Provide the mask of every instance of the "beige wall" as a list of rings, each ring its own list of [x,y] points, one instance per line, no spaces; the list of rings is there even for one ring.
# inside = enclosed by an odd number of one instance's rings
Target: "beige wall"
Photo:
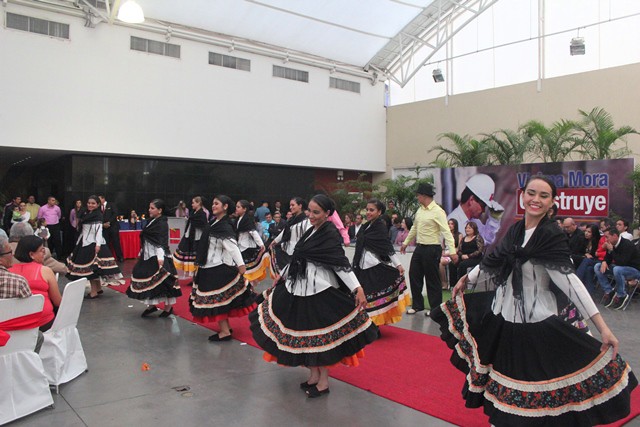
[[[390,107],[387,111],[387,174],[377,179],[389,178],[391,169],[419,165],[425,166],[434,160],[436,153],[427,151],[435,145],[446,145],[446,140],[437,141],[438,135],[447,132],[475,136],[481,133],[489,133],[501,128],[514,129],[532,119],[540,120],[547,126],[559,119],[578,119],[578,109],[589,111],[595,107],[602,107],[613,116],[615,127],[627,125],[640,130],[640,64],[619,67],[543,80],[541,93],[536,91],[536,82],[532,82],[477,92],[450,96],[446,106],[444,98],[430,100]],[[640,135],[632,135],[627,138],[630,148],[640,161]]]

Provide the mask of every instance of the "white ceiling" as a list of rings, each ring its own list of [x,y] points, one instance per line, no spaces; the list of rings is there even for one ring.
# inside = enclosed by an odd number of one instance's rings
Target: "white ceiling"
[[[428,7],[435,0],[136,0],[143,9],[147,20],[176,24],[268,44],[314,55],[342,63],[363,67],[406,26]]]

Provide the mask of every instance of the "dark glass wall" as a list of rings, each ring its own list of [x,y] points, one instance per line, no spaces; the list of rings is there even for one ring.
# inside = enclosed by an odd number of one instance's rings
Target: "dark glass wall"
[[[119,210],[120,215],[126,216],[134,208],[139,214],[147,211],[149,201],[155,198],[164,199],[169,207],[175,207],[180,199],[185,201],[189,207],[192,196],[200,195],[205,198],[206,207],[210,208],[213,196],[217,194],[225,194],[236,200],[243,198],[259,204],[262,199],[272,203],[276,200],[281,200],[286,207],[291,196],[297,195],[308,197],[314,193],[315,169],[259,165],[172,160],[72,155],[71,184],[65,198],[65,204],[70,209],[75,198],[85,200],[91,194],[104,193],[107,199],[115,203]]]

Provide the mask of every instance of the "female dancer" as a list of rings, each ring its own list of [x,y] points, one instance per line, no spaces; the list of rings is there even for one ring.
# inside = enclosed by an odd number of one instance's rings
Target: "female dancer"
[[[401,320],[402,314],[412,301],[404,277],[404,270],[389,239],[386,224],[381,216],[386,210],[385,204],[376,199],[372,199],[367,202],[366,211],[367,223],[361,227],[357,236],[355,252],[352,265],[357,278],[364,290],[367,300],[366,311],[377,326],[395,323]]]
[[[192,212],[187,221],[184,234],[174,255],[174,264],[177,270],[181,270],[186,277],[194,277],[196,270],[195,260],[196,256],[196,250],[203,231],[207,224],[207,218],[203,208],[202,197],[196,195],[191,202]]]
[[[231,332],[229,322],[229,317],[240,317],[246,315],[256,307],[253,294],[243,276],[246,269],[241,253],[236,240],[236,232],[228,216],[234,212],[234,203],[230,198],[224,195],[219,195],[213,200],[212,211],[214,219],[204,230],[197,249],[196,262],[199,266],[195,277],[190,299],[190,310],[196,321],[201,322],[219,322],[220,332],[210,336],[209,340],[214,342],[231,340]]]
[[[300,385],[310,399],[329,393],[328,373],[329,367],[339,362],[354,366],[358,366],[358,358],[363,357],[363,347],[376,339],[378,332],[377,328],[363,309],[366,304],[366,297],[344,253],[342,238],[333,224],[326,219],[336,210],[333,201],[324,195],[315,195],[309,204],[311,228],[306,231],[296,246],[290,264],[283,271],[284,285],[275,286],[273,290],[249,317],[254,339],[266,352],[264,356],[265,360],[288,366],[305,366],[311,370],[307,380]]]
[[[93,195],[88,198],[86,211],[81,211],[78,221],[81,231],[74,250],[67,260],[69,272],[66,276],[71,280],[86,278],[91,282],[91,291],[85,298],[94,299],[103,293],[100,286],[117,285],[122,284],[122,274],[106,243],[102,233],[103,218],[99,208],[100,202],[97,196]]]
[[[246,269],[245,278],[251,282],[259,281],[265,278],[267,269],[269,265],[269,259],[266,253],[263,241],[256,229],[255,223],[250,204],[247,200],[241,200],[237,202],[235,212],[237,219],[236,224],[238,248],[240,248]]]
[[[290,200],[290,208],[291,218],[287,220],[285,228],[273,241],[270,246],[271,258],[271,270],[274,278],[279,277],[283,268],[290,262],[295,247],[300,238],[311,226],[309,220],[305,214],[307,208],[307,204],[305,200],[299,197],[295,197]]]
[[[150,202],[148,211],[150,219],[140,234],[141,251],[137,262],[133,269],[130,286],[127,290],[127,295],[131,298],[144,301],[148,306],[142,314],[143,318],[158,310],[157,305],[163,303],[165,308],[159,317],[167,317],[173,313],[173,306],[176,302],[176,298],[182,295],[178,282],[176,269],[173,264],[168,244],[169,238],[169,230],[167,218],[164,214],[166,206],[163,200],[155,199]]]
[[[511,226],[506,236],[491,254],[485,256],[481,264],[459,280],[452,293],[453,298],[432,311],[431,317],[441,325],[442,338],[455,350],[451,359],[454,365],[468,374],[463,394],[468,407],[483,407],[491,424],[497,426],[586,426],[611,423],[628,415],[630,410],[629,396],[637,381],[629,366],[618,354],[618,340],[607,326],[584,286],[575,275],[566,236],[547,215],[556,194],[555,184],[544,176],[532,176],[523,190],[522,201],[525,211],[524,219]],[[549,287],[550,280],[563,291],[581,311],[589,316],[601,334],[602,343],[558,318],[556,298]],[[496,287],[495,292],[480,292],[462,295],[467,281]]]

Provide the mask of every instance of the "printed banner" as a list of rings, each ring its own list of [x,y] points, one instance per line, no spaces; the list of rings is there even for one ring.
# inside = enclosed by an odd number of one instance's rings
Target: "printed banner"
[[[632,184],[629,176],[633,171],[634,159],[616,159],[612,160],[580,161],[526,164],[509,166],[490,166],[438,169],[430,169],[426,173],[433,174],[436,188],[435,201],[442,205],[449,217],[457,221],[460,232],[464,233],[464,228],[467,222],[472,221],[476,223],[487,244],[491,245],[500,239],[512,223],[523,216],[524,210],[521,199],[522,188],[531,175],[545,175],[554,181],[558,190],[558,195],[555,200],[558,210],[557,216],[562,218],[571,217],[578,223],[594,223],[613,214],[631,221],[633,217],[633,196],[631,192]]]

